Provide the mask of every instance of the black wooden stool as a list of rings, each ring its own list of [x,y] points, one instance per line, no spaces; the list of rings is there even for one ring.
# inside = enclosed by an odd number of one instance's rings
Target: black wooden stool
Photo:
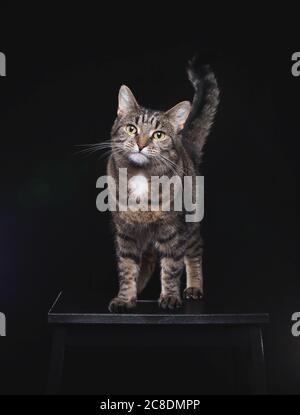
[[[137,307],[134,311],[123,314],[110,314],[107,309],[108,299],[104,300],[94,293],[65,293],[61,292],[55,301],[48,314],[48,322],[52,330],[52,342],[47,393],[52,394],[59,393],[63,374],[65,349],[70,345],[83,346],[89,345],[93,346],[98,344],[102,346],[108,336],[107,333],[101,336],[101,327],[113,327],[117,330],[123,329],[123,332],[134,325],[143,325],[148,327],[150,332],[156,325],[166,325],[174,327],[174,331],[179,325],[190,326],[190,335],[197,334],[202,339],[198,347],[209,346],[228,347],[232,350],[237,350],[244,347],[250,352],[251,362],[248,374],[252,393],[266,393],[266,382],[262,328],[269,320],[269,315],[265,313],[236,313],[212,310],[202,301],[189,300],[177,311],[162,311],[158,306],[156,301],[139,301]],[[237,352],[235,358],[237,371],[239,371],[239,359]],[[244,370],[238,376],[245,376]]]

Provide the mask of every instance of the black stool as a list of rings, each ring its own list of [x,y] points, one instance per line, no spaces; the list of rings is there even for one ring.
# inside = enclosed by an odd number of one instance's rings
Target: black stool
[[[191,335],[196,334],[202,338],[199,347],[208,346],[228,347],[233,351],[244,349],[248,350],[251,357],[250,366],[248,373],[252,393],[266,393],[266,382],[262,328],[269,320],[269,315],[265,313],[239,313],[212,311],[204,301],[188,301],[177,311],[162,311],[158,306],[156,301],[139,301],[136,309],[130,313],[122,314],[110,314],[107,309],[108,299],[103,300],[97,293],[65,293],[61,292],[56,299],[48,314],[48,322],[52,330],[52,343],[47,393],[52,394],[59,393],[63,374],[65,349],[69,346],[96,345],[102,346],[110,334],[101,335],[101,328],[113,327],[117,330],[123,329],[123,332],[134,325],[147,325],[150,332],[156,325],[166,325],[174,327],[174,331],[179,325],[189,326]],[[245,376],[245,371],[239,370],[239,353],[234,352],[235,368],[235,376]]]

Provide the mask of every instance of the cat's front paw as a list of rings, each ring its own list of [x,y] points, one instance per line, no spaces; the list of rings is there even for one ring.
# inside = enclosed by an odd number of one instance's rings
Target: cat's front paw
[[[116,297],[112,299],[108,307],[110,312],[115,313],[119,313],[127,311],[135,307],[136,305],[136,299],[126,300],[119,297]]]
[[[164,309],[173,309],[178,308],[183,304],[179,295],[169,294],[161,294],[159,300],[159,306]]]
[[[193,299],[197,300],[198,299],[202,299],[203,297],[203,293],[201,289],[200,288],[192,287],[188,287],[184,290],[183,295],[185,299]]]

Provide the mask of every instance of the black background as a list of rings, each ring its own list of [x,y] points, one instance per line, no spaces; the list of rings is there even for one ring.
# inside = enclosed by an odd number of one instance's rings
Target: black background
[[[1,197],[1,247],[0,311],[7,316],[7,338],[0,338],[0,393],[44,393],[48,363],[49,335],[47,328],[47,311],[60,289],[89,288],[107,293],[107,300],[117,289],[110,216],[96,211],[96,179],[105,172],[105,159],[99,159],[100,153],[87,157],[77,154],[75,144],[94,143],[108,138],[116,112],[118,88],[124,83],[131,87],[139,101],[150,108],[166,109],[181,100],[192,98],[193,91],[186,78],[185,67],[187,61],[196,51],[203,61],[211,63],[216,73],[222,93],[218,116],[207,145],[203,165],[206,192],[204,230],[206,244],[205,265],[206,296],[221,304],[235,303],[237,299],[255,310],[270,312],[271,323],[265,332],[266,354],[270,393],[300,393],[300,339],[291,336],[291,313],[300,310],[300,282],[298,268],[299,225],[298,184],[298,124],[300,80],[291,75],[291,54],[300,49],[291,16],[267,14],[246,8],[230,22],[220,10],[179,12],[176,16],[169,10],[165,15],[157,4],[141,4],[123,11],[116,4],[114,12],[73,8],[65,13],[46,9],[27,12],[30,18],[19,9],[12,12],[2,11],[0,50],[7,56],[7,78],[0,78]],[[107,366],[101,366],[96,352],[87,362],[74,356],[68,356],[69,371],[78,373],[82,383],[71,382],[70,391],[91,392],[198,392],[197,385],[208,383],[207,392],[228,392],[222,381],[223,366],[192,369],[187,358],[188,351],[174,348],[168,353],[144,347],[141,353],[135,350],[122,362],[122,351],[106,352]],[[158,277],[145,292],[146,298],[157,298],[159,294]]]

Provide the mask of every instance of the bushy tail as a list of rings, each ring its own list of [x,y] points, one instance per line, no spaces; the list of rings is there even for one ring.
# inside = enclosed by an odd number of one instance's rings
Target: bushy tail
[[[191,112],[187,120],[185,128],[185,134],[188,145],[192,152],[196,161],[200,161],[201,156],[204,144],[212,126],[219,102],[219,96],[220,92],[218,86],[216,78],[209,65],[198,66],[195,59],[189,62],[187,69],[188,77],[192,84],[195,90]]]

